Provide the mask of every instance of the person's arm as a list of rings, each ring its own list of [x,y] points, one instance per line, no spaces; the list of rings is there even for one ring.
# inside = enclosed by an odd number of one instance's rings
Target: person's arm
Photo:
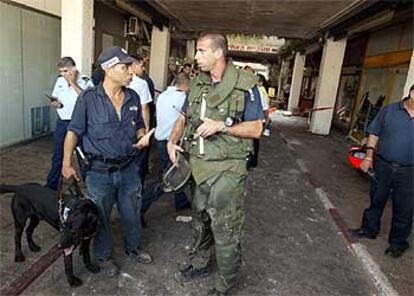
[[[378,141],[382,133],[383,127],[385,123],[385,119],[387,112],[387,108],[383,108],[375,117],[373,121],[370,124],[367,129],[368,134],[369,134],[366,146],[367,148],[365,157],[360,166],[360,169],[365,172],[374,167],[373,166],[374,162],[375,150],[377,146]]]
[[[204,122],[197,130],[197,134],[202,137],[206,138],[217,133],[217,132],[224,131],[228,134],[234,136],[244,138],[259,138],[262,132],[263,127],[262,122],[264,118],[263,109],[261,101],[260,92],[256,85],[252,90],[253,95],[250,94],[250,92],[245,92],[245,108],[243,112],[244,121],[237,124],[226,129],[224,122],[211,120],[211,119],[205,117]]]
[[[64,144],[64,151],[62,167],[62,175],[67,179],[73,177],[77,180],[80,180],[79,179],[73,166],[72,165],[72,156],[78,140],[78,137],[75,132],[74,132],[70,130],[66,133]]]
[[[141,105],[142,111],[142,116],[145,127],[145,132],[148,132],[150,128],[150,112],[149,103],[146,103]]]
[[[79,86],[76,81],[77,81],[78,74],[79,75],[80,75],[79,73],[74,71],[70,71],[65,78],[69,84],[75,91],[78,95],[84,90],[80,87]]]
[[[77,175],[75,170],[72,165],[72,158],[73,152],[77,144],[78,140],[78,136],[81,137],[86,130],[87,120],[87,109],[85,99],[85,91],[77,100],[72,114],[72,118],[70,123],[65,137],[64,146],[62,168],[62,174],[66,179],[73,177],[78,180],[79,179]]]
[[[373,134],[369,134],[367,145],[366,155],[360,166],[360,169],[365,172],[374,167],[373,166],[374,158],[375,154],[375,150],[379,139],[379,137]]]
[[[177,144],[182,134],[185,124],[186,120],[184,116],[182,115],[181,114],[175,123],[167,144],[167,149],[169,157],[172,163],[175,163],[176,159],[176,152],[177,150],[183,153],[183,149],[179,146]]]
[[[62,82],[63,77],[58,77],[55,83],[51,96],[57,99],[58,100],[49,100],[49,105],[54,108],[57,109],[61,108],[62,107],[61,103],[59,99],[59,96],[61,93],[60,87]]]
[[[138,149],[141,149],[145,147],[149,146],[150,139],[152,135],[155,131],[155,128],[154,128],[147,132],[144,131],[147,129],[141,128],[141,129],[137,131],[137,136],[138,142],[132,146]]]
[[[252,121],[246,121],[236,124],[232,126],[227,129],[226,133],[233,136],[244,138],[259,138],[262,132],[262,120],[254,120]],[[206,138],[219,132],[222,131],[225,126],[224,122],[219,121],[215,121],[208,118],[204,118],[204,122],[197,130],[197,132],[201,137]]]

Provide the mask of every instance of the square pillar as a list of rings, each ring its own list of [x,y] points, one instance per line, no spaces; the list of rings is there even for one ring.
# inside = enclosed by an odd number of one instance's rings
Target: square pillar
[[[410,88],[414,83],[414,52],[413,50],[412,54],[406,80],[402,97],[401,99],[402,99],[407,96]]]
[[[159,30],[156,26],[153,26],[152,31],[151,41],[150,64],[149,75],[154,82],[156,89],[162,91],[166,87],[167,81],[168,61],[170,49],[170,33],[167,27],[163,27],[163,30]]]
[[[281,91],[283,87],[284,79],[289,69],[289,60],[288,62],[285,58],[282,62],[280,69],[278,81],[278,83],[277,98],[281,97],[280,96]]]
[[[306,55],[303,55],[299,53],[301,52],[297,52],[295,56],[295,57],[292,76],[292,80],[289,99],[288,104],[288,110],[292,111],[292,109],[298,108],[301,90],[304,72],[305,63],[306,57]]]
[[[187,40],[186,45],[186,58],[187,62],[192,63],[194,62],[195,52],[195,40]]]
[[[333,38],[329,38],[324,46],[320,67],[318,80],[316,90],[314,106],[314,109],[325,108],[330,108],[332,109],[320,110],[315,110],[312,114],[310,130],[313,133],[321,135],[328,135],[330,131],[337,94],[345,51],[347,42],[346,38],[340,40],[334,41]]]
[[[94,2],[93,0],[62,0],[61,7],[61,12],[62,16],[61,21],[61,56],[70,56],[75,60],[78,70],[85,75],[91,75],[91,68],[93,60],[92,49],[93,51],[93,32],[94,20],[93,16]]]

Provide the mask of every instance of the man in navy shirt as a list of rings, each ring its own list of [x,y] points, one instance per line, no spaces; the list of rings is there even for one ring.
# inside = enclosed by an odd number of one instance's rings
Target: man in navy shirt
[[[407,239],[411,232],[413,220],[413,213],[414,193],[413,189],[414,171],[414,85],[410,87],[409,95],[403,101],[391,104],[382,109],[368,128],[369,136],[367,146],[367,154],[361,165],[361,169],[365,172],[373,168],[377,177],[371,181],[371,202],[369,208],[365,209],[361,227],[356,229],[350,229],[350,233],[355,237],[375,239],[380,231],[381,217],[390,193],[393,203],[393,211],[392,222],[389,237],[389,246],[385,253],[395,258],[400,257],[409,246]]]
[[[124,231],[125,252],[130,257],[141,263],[149,263],[153,260],[150,255],[140,250],[141,238],[141,232],[139,212],[140,202],[139,198],[141,189],[137,166],[135,160],[138,149],[148,146],[149,140],[154,130],[146,134],[142,118],[140,100],[136,92],[125,87],[132,80],[132,72],[129,66],[133,60],[121,47],[111,47],[104,50],[99,57],[98,62],[105,73],[103,82],[96,87],[82,93],[76,104],[65,141],[62,173],[65,178],[77,177],[71,162],[72,155],[78,139],[82,137],[84,150],[88,156],[91,166],[86,173],[86,184],[91,195],[98,207],[100,221],[95,242],[95,253],[98,263],[110,275],[115,275],[120,271],[111,259],[112,243],[110,221],[111,211],[116,202]]]

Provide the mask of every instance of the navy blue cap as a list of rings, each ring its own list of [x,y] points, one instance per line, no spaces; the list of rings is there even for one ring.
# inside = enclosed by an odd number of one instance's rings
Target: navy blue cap
[[[112,47],[106,48],[106,49],[102,51],[97,60],[97,64],[103,68],[108,68],[113,66],[117,64],[129,64],[134,62],[134,58],[133,58],[127,54],[126,50],[118,46],[114,46]]]

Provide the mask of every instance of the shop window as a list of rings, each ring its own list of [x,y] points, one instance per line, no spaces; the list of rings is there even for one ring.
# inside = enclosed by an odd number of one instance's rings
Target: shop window
[[[360,76],[356,74],[357,75],[345,75],[341,77],[339,88],[338,95],[335,108],[334,121],[335,126],[341,129],[345,134],[349,131],[351,120],[351,118],[358,89],[358,84]]]
[[[391,95],[389,99],[390,103],[399,101],[404,97],[408,95],[403,93],[404,88],[407,78],[408,68],[406,67],[402,67],[394,70],[395,74],[394,81],[392,87]]]
[[[408,23],[404,25],[401,39],[401,44],[399,49],[402,50],[409,50],[413,49],[413,25],[410,23]]]
[[[386,94],[389,73],[388,69],[384,68],[376,68],[372,69],[367,69],[365,70],[361,94],[368,92],[369,94],[368,100],[373,104],[377,104],[376,103],[379,97]]]
[[[401,25],[396,26],[380,30],[371,34],[369,38],[366,56],[370,56],[377,55],[389,52],[397,51],[399,44],[401,32]]]

